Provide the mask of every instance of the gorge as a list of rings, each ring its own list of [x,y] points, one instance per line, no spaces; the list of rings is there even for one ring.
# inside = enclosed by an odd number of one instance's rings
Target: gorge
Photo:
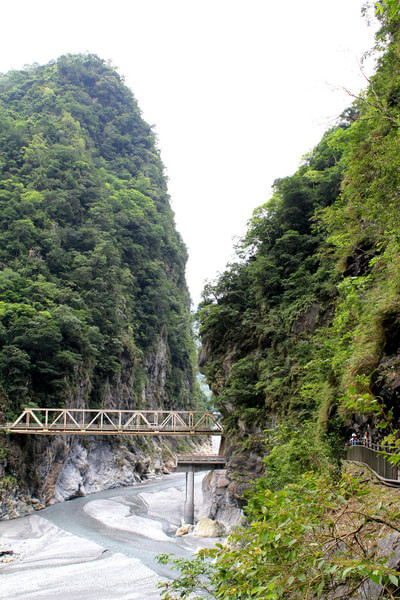
[[[113,410],[215,410],[223,416],[227,470],[207,476],[209,517],[235,519],[243,508],[248,522],[222,545],[201,552],[191,561],[174,563],[182,572],[164,591],[165,598],[189,598],[191,593],[227,600],[346,600],[392,600],[400,595],[400,520],[398,491],[381,488],[369,474],[344,463],[345,444],[352,434],[392,446],[394,463],[400,462],[400,210],[400,11],[397,0],[383,0],[374,4],[379,25],[375,46],[376,71],[366,85],[293,174],[275,181],[272,198],[256,210],[230,264],[216,280],[205,286],[197,317],[201,345],[198,364],[213,394],[210,401],[202,392],[196,376],[196,352],[185,277],[186,248],[175,228],[163,168],[151,128],[142,119],[136,102],[116,71],[95,55],[68,55],[46,65],[8,73],[0,78],[0,392],[1,424],[10,421],[26,407]],[[169,470],[174,455],[190,448],[191,441],[166,439],[161,449],[156,438],[103,440],[100,436],[21,440],[0,434],[0,516],[4,519],[108,487],[112,475],[116,484],[129,485]]]

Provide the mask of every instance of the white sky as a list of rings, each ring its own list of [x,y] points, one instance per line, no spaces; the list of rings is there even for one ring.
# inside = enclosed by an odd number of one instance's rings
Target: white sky
[[[3,0],[1,4],[0,73],[35,62],[42,64],[65,53],[90,52],[111,60],[134,93],[146,121],[155,126],[162,158],[167,170],[171,200],[178,228],[189,250],[187,278],[194,304],[199,301],[204,282],[215,278],[233,256],[233,238],[242,235],[254,208],[264,203],[270,196],[273,180],[291,174],[297,169],[304,154],[311,150],[334,120],[352,101],[340,87],[357,92],[367,84],[357,64],[363,53],[373,47],[373,31],[361,16],[362,0],[131,0],[69,0],[65,2],[54,0]]]

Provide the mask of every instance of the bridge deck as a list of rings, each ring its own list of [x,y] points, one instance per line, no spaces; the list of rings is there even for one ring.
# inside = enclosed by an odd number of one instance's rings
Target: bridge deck
[[[211,470],[216,469],[223,469],[226,467],[227,459],[225,456],[218,455],[194,454],[182,454],[176,456],[176,464],[175,471],[187,472],[193,470],[194,472]]]
[[[46,408],[25,409],[14,422],[5,424],[3,428],[9,433],[22,434],[57,435],[70,434],[83,435],[217,435],[222,435],[223,431],[217,416],[213,413],[202,411],[130,410],[63,409]]]
[[[181,454],[177,456],[177,464],[190,464],[198,464],[225,465],[228,459],[224,456],[213,454]]]

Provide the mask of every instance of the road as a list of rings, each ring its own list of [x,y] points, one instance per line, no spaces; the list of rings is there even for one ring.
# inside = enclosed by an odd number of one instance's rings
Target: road
[[[216,540],[187,536],[176,538],[174,534],[181,521],[185,491],[185,477],[181,474],[172,474],[159,479],[146,482],[133,487],[113,489],[63,503],[55,504],[25,518],[0,522],[0,551],[11,550],[13,554],[3,556],[3,560],[12,559],[8,562],[0,562],[0,598],[10,600],[152,600],[160,599],[157,582],[172,576],[167,568],[158,564],[155,557],[161,553],[173,553],[180,556],[190,556],[197,548],[213,545]],[[201,480],[205,473],[196,476],[196,505],[201,505]]]

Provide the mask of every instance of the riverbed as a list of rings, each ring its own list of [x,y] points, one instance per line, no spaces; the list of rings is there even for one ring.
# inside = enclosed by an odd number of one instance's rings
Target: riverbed
[[[200,538],[191,534],[183,537],[175,537],[175,531],[181,525],[185,492],[185,475],[171,474],[131,487],[114,489],[50,506],[27,517],[0,522],[0,552],[10,551],[0,557],[0,599],[12,600],[160,600],[158,583],[171,577],[168,568],[158,564],[156,556],[162,552],[189,557],[200,548],[213,546],[217,540],[212,538]],[[202,504],[201,483],[204,473],[195,476],[195,505],[198,514]]]

